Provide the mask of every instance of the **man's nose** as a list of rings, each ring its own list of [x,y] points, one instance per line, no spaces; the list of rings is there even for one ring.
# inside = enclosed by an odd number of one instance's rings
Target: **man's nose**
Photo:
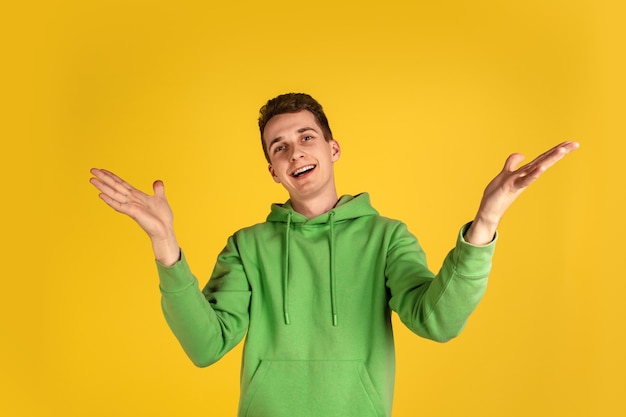
[[[303,157],[304,155],[304,153],[300,146],[295,145],[292,149],[291,160],[294,161]]]

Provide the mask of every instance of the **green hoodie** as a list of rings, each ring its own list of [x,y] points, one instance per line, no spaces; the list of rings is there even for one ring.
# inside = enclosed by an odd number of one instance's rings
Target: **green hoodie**
[[[457,336],[484,293],[495,243],[479,247],[465,242],[460,233],[455,247],[447,256],[440,271],[436,276],[428,270],[424,254],[417,241],[402,222],[381,217],[371,205],[367,193],[355,197],[343,196],[334,209],[311,220],[294,211],[288,201],[285,205],[274,204],[266,222],[236,232],[220,254],[210,280],[202,292],[184,257],[172,267],[158,266],[165,318],[191,360],[198,366],[207,366],[215,362],[246,337],[241,374],[240,417],[277,417],[290,416],[359,417],[391,415],[395,367],[394,344],[391,323],[391,310],[395,311],[406,326],[420,336],[442,342]]]

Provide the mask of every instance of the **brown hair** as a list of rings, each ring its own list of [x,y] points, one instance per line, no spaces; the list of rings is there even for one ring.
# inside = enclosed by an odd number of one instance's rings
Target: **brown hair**
[[[272,117],[286,113],[295,113],[304,110],[306,110],[312,113],[321,129],[324,137],[327,142],[333,139],[332,133],[328,121],[321,105],[314,99],[310,95],[302,93],[287,93],[276,97],[270,100],[260,109],[258,122],[261,136],[261,142],[266,160],[270,162],[269,154],[263,139],[264,128]]]

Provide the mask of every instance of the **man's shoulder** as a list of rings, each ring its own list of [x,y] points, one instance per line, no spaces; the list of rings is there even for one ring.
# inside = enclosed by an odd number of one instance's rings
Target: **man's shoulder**
[[[368,220],[373,223],[390,227],[396,227],[405,223],[401,220],[376,213],[375,215],[367,216]]]
[[[265,233],[266,232],[273,229],[272,223],[267,221],[263,221],[258,223],[243,227],[235,232],[234,235],[239,236],[245,235],[246,236]]]

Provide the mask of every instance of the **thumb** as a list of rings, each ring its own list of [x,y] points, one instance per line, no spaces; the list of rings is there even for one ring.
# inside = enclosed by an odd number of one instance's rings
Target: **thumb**
[[[515,171],[516,168],[519,163],[525,159],[524,155],[523,155],[519,153],[514,153],[509,156],[506,161],[504,167],[503,171],[511,172]]]
[[[163,181],[159,180],[156,180],[153,184],[153,188],[154,194],[155,196],[164,197],[165,197],[164,185]]]

